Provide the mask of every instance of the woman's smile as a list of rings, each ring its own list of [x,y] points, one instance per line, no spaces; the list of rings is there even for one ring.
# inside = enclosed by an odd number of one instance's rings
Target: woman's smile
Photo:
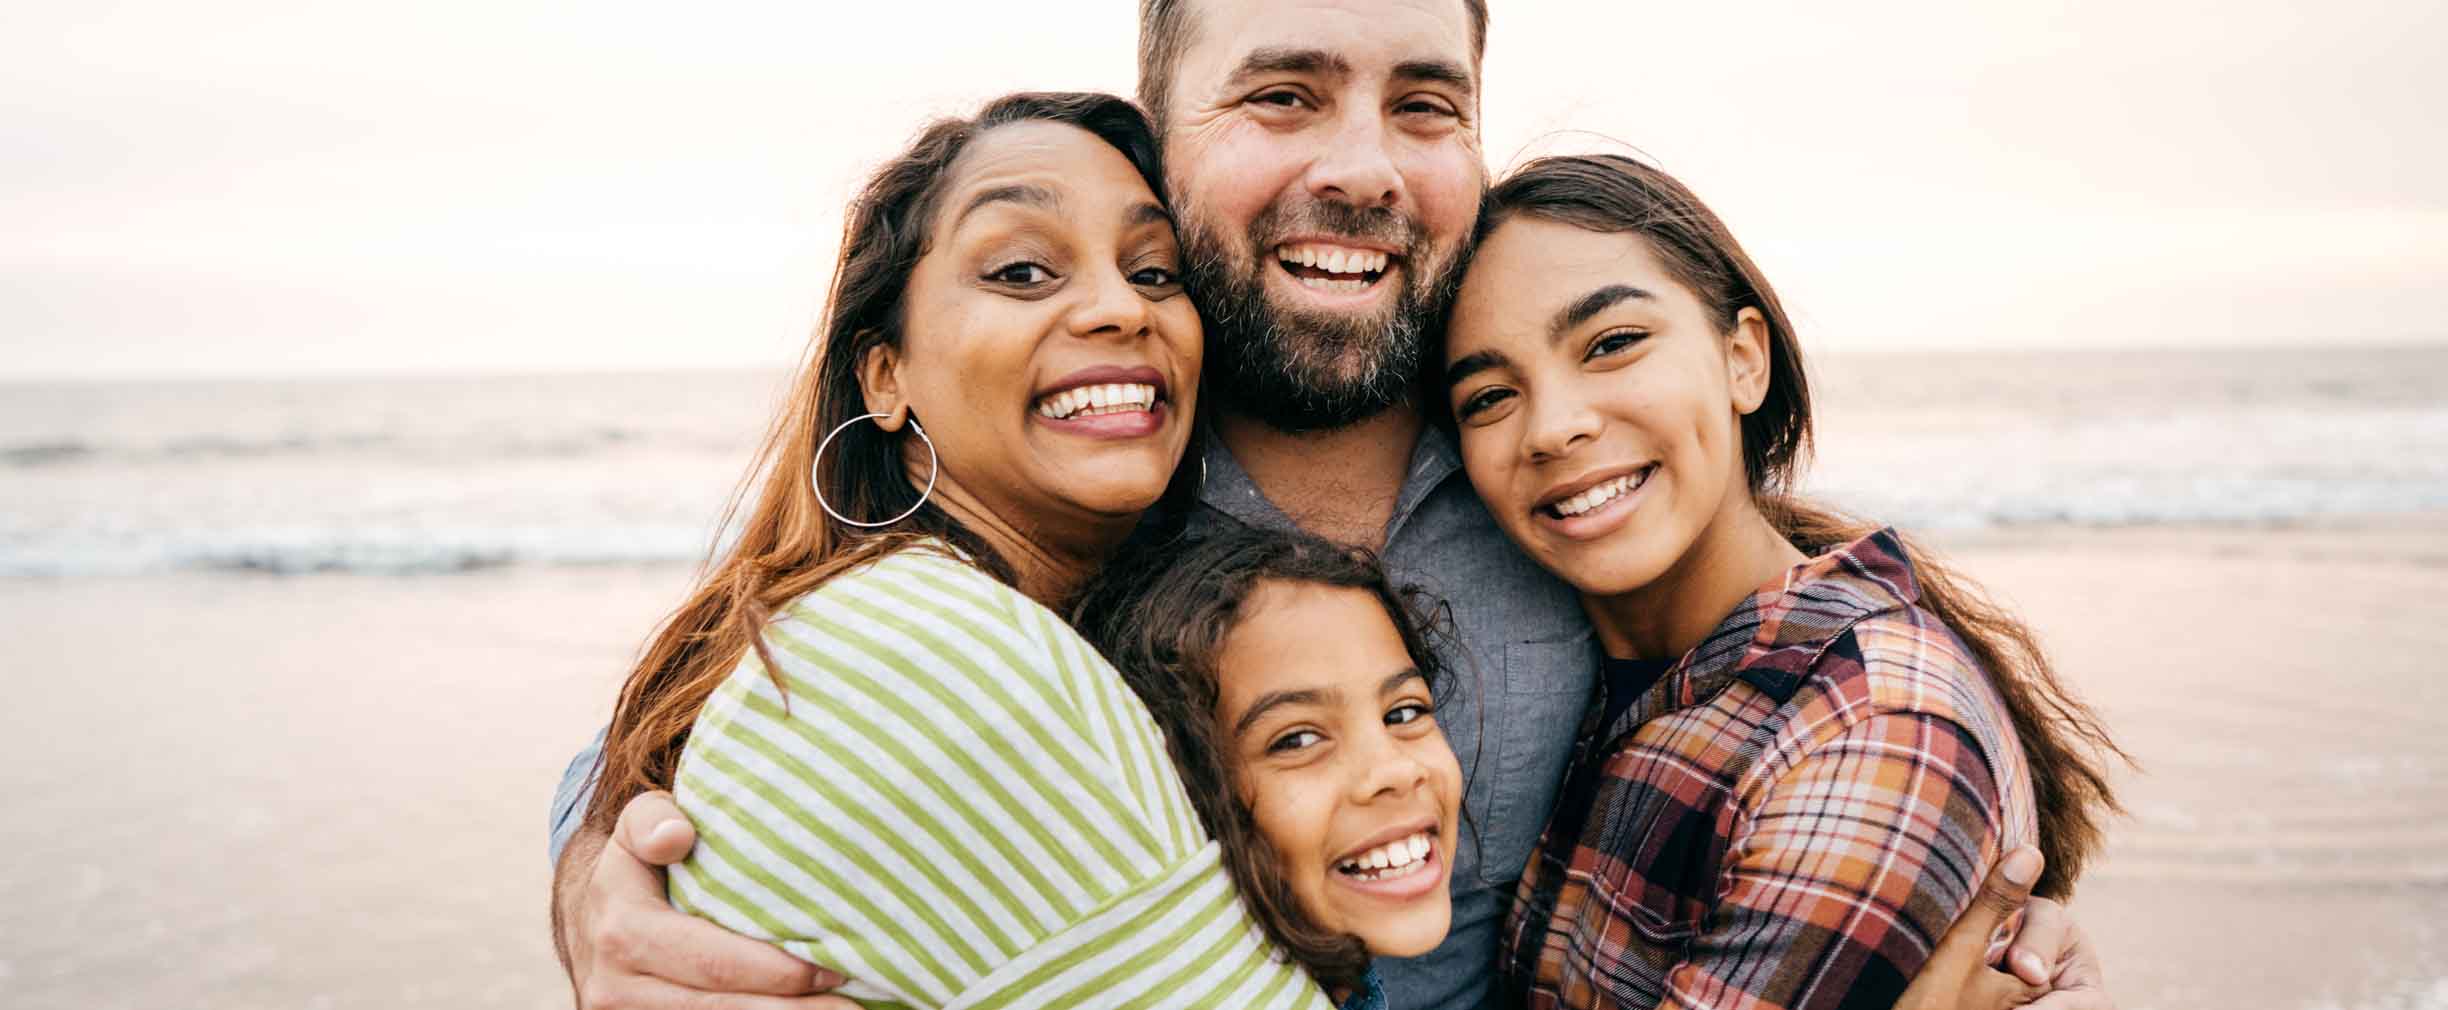
[[[1168,412],[1168,387],[1162,373],[1151,367],[1099,366],[1072,372],[1036,394],[1033,408],[1038,422],[1060,433],[1107,439],[1139,438],[1161,431]]]

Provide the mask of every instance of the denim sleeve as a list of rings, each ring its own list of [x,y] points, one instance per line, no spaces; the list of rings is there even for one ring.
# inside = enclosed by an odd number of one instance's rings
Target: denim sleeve
[[[589,743],[574,756],[567,766],[553,797],[549,827],[548,851],[552,865],[557,866],[562,853],[576,830],[591,799],[597,783],[598,766],[608,730],[607,726],[598,731]]]

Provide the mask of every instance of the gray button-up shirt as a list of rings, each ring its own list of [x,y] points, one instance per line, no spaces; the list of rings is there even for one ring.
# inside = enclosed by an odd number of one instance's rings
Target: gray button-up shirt
[[[1528,559],[1504,536],[1466,479],[1451,439],[1431,426],[1415,446],[1380,555],[1395,581],[1430,592],[1449,606],[1461,654],[1443,657],[1455,675],[1437,716],[1465,777],[1466,831],[1454,864],[1452,929],[1442,946],[1423,957],[1377,961],[1391,1008],[1453,1010],[1479,1006],[1487,996],[1503,913],[1548,817],[1598,670],[1600,653],[1574,591]],[[1190,519],[1193,529],[1229,519],[1262,527],[1289,528],[1294,522],[1262,494],[1247,473],[1220,443],[1211,440],[1204,448],[1199,512]]]
[[[1453,867],[1452,930],[1439,949],[1415,959],[1381,959],[1377,964],[1390,1005],[1401,1010],[1459,1010],[1479,1006],[1488,995],[1503,912],[1548,816],[1598,669],[1599,650],[1573,590],[1523,556],[1503,535],[1465,478],[1450,438],[1430,427],[1416,445],[1379,555],[1398,584],[1417,586],[1448,605],[1460,654],[1443,657],[1454,675],[1437,717],[1465,775],[1465,833]],[[1280,528],[1295,526],[1220,443],[1205,445],[1199,511],[1189,519],[1194,528],[1226,521]],[[549,849],[556,863],[588,799],[603,737],[599,735],[570,762],[554,799]]]

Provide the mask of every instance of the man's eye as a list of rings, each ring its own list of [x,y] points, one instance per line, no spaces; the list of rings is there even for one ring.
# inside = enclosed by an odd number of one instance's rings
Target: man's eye
[[[1416,703],[1405,703],[1387,712],[1384,720],[1387,725],[1402,725],[1426,718],[1432,714],[1427,706]]]
[[[1322,734],[1309,730],[1299,730],[1287,734],[1274,740],[1268,747],[1268,753],[1283,753],[1312,746],[1324,740]]]
[[[1290,90],[1277,90],[1260,93],[1251,97],[1249,102],[1284,108],[1298,108],[1307,104],[1305,100],[1298,92]]]
[[[1512,395],[1512,391],[1501,387],[1492,387],[1474,394],[1464,400],[1456,412],[1459,418],[1468,418],[1494,406]]]
[[[1423,114],[1447,117],[1457,117],[1459,112],[1439,102],[1420,100],[1415,100],[1402,103],[1397,108],[1397,113],[1414,114]]]
[[[1039,264],[1032,262],[1019,262],[995,269],[986,275],[986,279],[996,282],[1017,285],[1030,285],[1042,283],[1053,278],[1050,270]]]

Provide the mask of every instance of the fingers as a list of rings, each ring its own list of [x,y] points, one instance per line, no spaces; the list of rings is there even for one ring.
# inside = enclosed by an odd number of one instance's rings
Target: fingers
[[[2036,986],[2049,984],[2057,975],[2057,967],[2071,947],[2071,913],[2063,904],[2046,898],[2032,898],[2024,908],[2024,916],[2006,957],[2006,967],[2023,981]]]
[[[841,985],[841,976],[809,964],[768,943],[744,937],[665,905],[625,908],[605,919],[595,941],[604,959],[626,972],[652,976],[685,988],[709,992],[788,997],[820,993]]]
[[[2042,869],[2043,859],[2037,848],[2026,846],[2015,850],[1999,861],[1988,874],[1974,900],[1948,929],[1933,953],[1933,959],[1986,966],[1992,938],[2025,903]]]
[[[682,813],[668,791],[650,791],[632,798],[623,808],[613,833],[616,843],[640,860],[653,866],[667,866],[685,859],[695,844],[696,836],[693,826]]]

